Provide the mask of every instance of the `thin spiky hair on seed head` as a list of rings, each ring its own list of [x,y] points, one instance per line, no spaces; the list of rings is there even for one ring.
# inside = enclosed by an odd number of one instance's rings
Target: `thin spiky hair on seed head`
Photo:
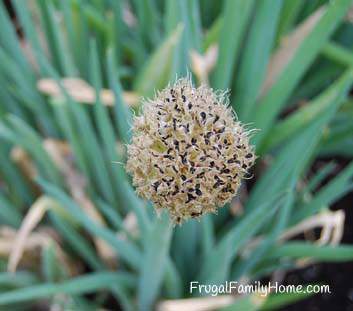
[[[218,208],[229,202],[236,193],[242,180],[247,174],[255,159],[253,148],[249,143],[248,133],[236,118],[235,113],[229,105],[227,92],[215,91],[204,85],[197,88],[193,87],[190,77],[177,80],[174,84],[156,93],[153,99],[144,100],[141,111],[141,115],[134,118],[132,143],[128,146],[127,170],[132,176],[134,186],[138,195],[153,202],[157,211],[164,209],[168,210],[174,223],[180,223],[190,218],[197,218],[208,212],[216,212]]]

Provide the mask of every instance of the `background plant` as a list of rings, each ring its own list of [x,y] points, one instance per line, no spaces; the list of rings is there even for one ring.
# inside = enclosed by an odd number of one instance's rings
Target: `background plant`
[[[44,300],[46,306],[58,305],[65,310],[95,310],[101,308],[135,310],[180,308],[178,299],[189,298],[189,311],[199,305],[188,292],[190,279],[213,283],[234,280],[246,282],[268,276],[279,269],[286,271],[307,263],[319,261],[348,261],[353,259],[353,246],[340,244],[344,215],[342,211],[331,212],[329,206],[352,189],[353,163],[353,105],[349,94],[353,81],[351,0],[322,1],[236,0],[213,1],[207,0],[178,1],[142,0],[120,1],[100,0],[28,1],[12,0],[17,18],[14,26],[4,6],[0,4],[0,242],[0,305],[8,309],[29,309]],[[260,130],[253,138],[259,158],[253,180],[248,182],[234,202],[220,210],[218,215],[206,215],[200,222],[192,221],[172,229],[167,216],[157,219],[149,203],[137,198],[121,163],[125,162],[124,144],[129,141],[132,114],[138,112],[139,98],[151,96],[177,76],[185,76],[190,70],[196,83],[206,82],[216,89],[231,89],[230,102],[241,120]],[[228,297],[227,306],[216,297],[213,301],[226,310],[276,309],[306,295],[271,295],[260,300],[250,296]],[[337,156],[350,160],[339,172],[331,162],[314,174],[311,168],[317,158]],[[294,236],[317,227],[322,228],[320,240],[292,240]]]

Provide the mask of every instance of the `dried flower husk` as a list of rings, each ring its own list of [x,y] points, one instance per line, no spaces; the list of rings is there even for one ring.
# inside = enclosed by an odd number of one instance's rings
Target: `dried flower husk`
[[[156,210],[167,209],[174,223],[180,223],[191,218],[197,218],[206,213],[213,213],[235,196],[243,178],[247,175],[255,160],[254,147],[249,144],[249,133],[240,122],[236,120],[233,110],[227,104],[227,93],[215,92],[205,85],[195,88],[189,79],[184,78],[179,80],[174,84],[157,93],[154,99],[145,101],[142,106],[142,114],[134,118],[132,143],[127,146],[128,158],[126,169],[132,176],[134,186],[138,195],[153,202]]]

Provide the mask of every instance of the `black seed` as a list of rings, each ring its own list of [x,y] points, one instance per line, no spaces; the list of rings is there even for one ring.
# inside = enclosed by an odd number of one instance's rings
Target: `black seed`
[[[226,162],[229,163],[234,163],[236,161],[234,159],[230,159]]]
[[[196,184],[195,187],[195,188],[199,189],[200,188],[200,184]]]
[[[187,179],[185,175],[181,175],[181,179],[184,181]]]
[[[208,145],[210,144],[210,140],[206,138],[205,139],[205,144]]]
[[[195,162],[191,161],[189,161],[189,162],[191,166],[195,166]]]
[[[218,129],[218,133],[223,133],[225,131],[225,127],[221,128],[219,131]]]
[[[214,120],[213,123],[216,123],[219,119],[220,117],[217,115],[216,115]]]
[[[188,105],[188,109],[191,109],[192,108],[192,104],[190,102]]]
[[[200,173],[195,177],[199,178],[203,177],[205,173],[206,172],[202,172]]]
[[[245,164],[243,164],[242,167],[243,169],[247,169],[247,165]]]
[[[188,188],[188,192],[193,192],[195,190],[192,188]]]
[[[250,153],[249,153],[244,157],[249,159],[250,157],[251,159],[253,155]]]
[[[160,181],[157,181],[153,184],[152,185],[155,191],[157,191],[159,184],[160,186]]]
[[[224,139],[224,143],[227,144],[228,143],[227,139]]]
[[[197,217],[203,214],[202,213],[202,212],[193,212],[189,215],[191,215],[191,217],[195,218],[193,217]]]
[[[186,98],[185,95],[182,95],[182,98],[183,102],[186,102]]]
[[[228,185],[222,189],[223,194],[224,193],[233,191],[232,190],[230,186],[231,185]]]
[[[206,136],[208,139],[212,136],[212,132],[207,132]]]
[[[164,158],[171,159],[169,160],[174,160],[175,158],[173,156],[169,155],[164,155]]]
[[[190,170],[191,173],[193,174],[195,172],[195,168],[191,167]]]
[[[197,141],[196,138],[192,138],[191,141],[192,144],[195,145]]]
[[[185,127],[184,125],[185,133],[189,133],[189,125],[188,123]]]
[[[204,119],[205,121],[206,115],[206,113],[205,112],[201,112],[200,115],[203,121]]]
[[[176,120],[177,119],[173,118],[173,128],[175,132],[176,130]]]
[[[207,159],[205,158],[207,157],[203,156],[198,159],[201,161],[205,161]]]
[[[210,162],[210,167],[214,167],[215,166],[215,162],[213,161]]]
[[[186,203],[188,203],[193,200],[197,198],[196,197],[189,193],[187,195],[188,197]]]
[[[195,191],[198,196],[201,196],[202,195],[202,191],[200,189],[196,189]]]
[[[220,172],[227,174],[231,171],[228,169],[224,169]]]
[[[180,154],[181,160],[182,158],[182,163],[185,164],[187,163],[186,158],[186,153],[182,154],[184,155]]]
[[[170,100],[169,97],[168,99],[167,97],[166,100],[169,104]]]
[[[175,173],[179,173],[178,172],[175,166],[172,166],[173,169]]]

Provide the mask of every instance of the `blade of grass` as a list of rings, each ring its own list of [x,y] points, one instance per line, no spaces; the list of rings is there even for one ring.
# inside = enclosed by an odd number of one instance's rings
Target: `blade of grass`
[[[216,284],[225,280],[229,272],[232,261],[235,257],[240,247],[246,243],[268,220],[283,203],[283,198],[278,200],[278,196],[275,200],[261,204],[257,209],[249,213],[241,219],[237,226],[233,226],[229,232],[216,244],[213,250],[205,260],[202,265],[199,277],[206,284]]]
[[[182,226],[175,228],[174,233],[172,254],[175,259],[176,265],[181,274],[185,280],[193,279],[194,275],[197,270],[197,267],[193,265],[188,265],[192,260],[196,260],[198,256],[197,248],[200,237],[199,232],[199,226],[198,222],[194,220],[190,220]],[[188,243],[184,243],[187,239]]]
[[[135,80],[134,85],[134,90],[142,96],[148,97],[153,95],[155,90],[162,89],[168,82],[171,77],[172,71],[172,63],[175,51],[184,29],[183,25],[178,25],[176,29],[166,38],[156,50],[149,58],[146,63],[138,74]]]
[[[284,307],[288,305],[292,305],[295,303],[314,295],[314,293],[310,292],[308,286],[304,286],[303,290],[302,292],[288,293],[283,293],[271,294],[266,300],[259,310],[264,311],[268,311],[279,310]]]
[[[40,9],[43,25],[42,29],[44,29],[48,46],[56,68],[63,74],[67,76],[71,76],[75,75],[76,70],[71,59],[71,56],[68,51],[66,47],[66,43],[62,36],[62,32],[59,31],[60,27],[59,23],[55,21],[54,14],[54,9],[52,1],[38,0],[37,2]]]
[[[277,40],[275,40],[279,43],[282,38],[291,30],[295,24],[301,9],[305,3],[306,2],[302,0],[298,0],[296,1],[284,1],[283,5],[283,9],[281,15],[278,27],[277,36]]]
[[[94,270],[101,270],[105,267],[98,257],[96,251],[92,246],[90,242],[85,239],[72,225],[58,214],[53,211],[48,211],[49,218],[61,236],[63,236],[66,243],[72,247],[77,255],[82,258],[89,267]]]
[[[293,189],[294,191],[294,183],[291,187],[293,190],[288,193],[284,200],[285,200],[283,206],[278,212],[278,219],[275,220],[270,231],[266,236],[259,246],[254,249],[249,256],[242,260],[242,262],[236,265],[232,273],[232,279],[239,279],[243,276],[248,274],[268,251],[271,247],[276,241],[279,235],[285,228],[288,222],[293,204],[294,198]]]
[[[8,118],[11,127],[5,125],[4,122],[0,123],[0,136],[10,141],[16,145],[16,144],[21,146],[33,156],[41,173],[52,181],[60,185],[62,181],[57,169],[50,158],[46,152],[43,148],[40,136],[31,128],[23,121],[14,115],[10,115]]]
[[[318,173],[312,177],[306,186],[304,191],[307,192],[311,192],[315,190],[326,177],[332,173],[336,167],[336,165],[335,164],[331,162],[326,165],[318,171]]]
[[[254,208],[263,201],[263,196],[270,198],[288,185],[289,178],[293,173],[298,178],[313,156],[321,137],[323,128],[333,116],[340,102],[336,101],[334,105],[329,106],[325,111],[314,120],[295,137],[283,146],[275,161],[258,181],[252,191],[249,199],[247,202],[247,208],[250,209]],[[267,186],[271,183],[271,187]]]
[[[278,246],[269,252],[268,257],[271,258],[282,258],[287,257],[295,259],[299,259],[308,258],[313,259],[317,261],[324,262],[340,262],[351,261],[353,258],[353,245],[346,245],[342,244],[338,246],[319,246],[312,243],[307,242],[303,242],[291,241],[279,246]]]
[[[72,126],[77,132],[81,139],[79,148],[82,150],[79,157],[90,157],[87,161],[88,168],[90,171],[91,179],[95,184],[104,198],[111,204],[116,204],[110,176],[109,175],[107,165],[102,152],[101,147],[92,123],[87,112],[83,106],[73,100],[73,99],[66,91],[61,82],[60,78],[55,70],[44,59],[42,64],[52,79],[53,78],[57,82],[65,99],[61,103],[67,106],[68,111],[72,117]],[[93,158],[96,161],[88,161]]]
[[[351,4],[351,0],[344,0],[339,2],[330,2],[325,9],[323,14],[313,28],[301,43],[296,51],[295,50],[291,60],[283,69],[281,73],[277,77],[276,82],[259,102],[254,118],[255,126],[261,129],[261,133],[255,137],[254,141],[257,145],[264,139],[272,125],[273,121],[276,117],[294,89],[316,57],[333,32],[337,27],[341,19],[346,13]]]
[[[270,132],[262,145],[260,152],[263,153],[285,141],[290,137],[293,136],[304,127],[311,123],[313,119],[333,105],[336,106],[343,103],[353,83],[353,70],[348,70],[330,87],[322,93],[310,103],[300,108],[285,119],[277,123]]]
[[[316,213],[325,206],[329,205],[333,202],[341,197],[350,190],[351,190],[352,186],[351,182],[353,175],[353,162],[351,162],[344,170],[331,181],[326,185],[319,190],[311,201],[304,205],[300,209],[294,216],[292,220],[293,222],[297,222],[306,217],[308,217]]]
[[[241,120],[245,121],[249,121],[249,115],[252,111],[255,105],[257,97],[258,97],[265,74],[270,55],[274,42],[274,38],[278,20],[281,12],[283,1],[273,0],[265,0],[257,3],[253,20],[245,45],[242,52],[243,56],[240,64],[238,76],[234,84],[233,90],[232,104]]]
[[[36,275],[30,272],[23,271],[19,271],[15,273],[3,272],[0,273],[0,286],[19,287],[31,286],[32,285],[38,282],[38,279]]]
[[[12,56],[15,61],[20,67],[22,72],[26,75],[31,75],[27,62],[24,56],[12,22],[9,17],[4,6],[3,2],[0,2],[0,42],[2,47]]]
[[[142,257],[142,263],[138,287],[138,298],[139,310],[150,310],[160,290],[165,272],[169,249],[172,232],[171,224],[168,215],[163,214],[161,219],[156,219],[154,225],[149,234],[147,241],[144,246],[145,248]]]
[[[19,289],[0,294],[0,305],[5,305],[27,301],[35,300],[43,298],[47,298],[56,294],[67,294],[71,295],[78,294],[85,294],[104,289],[107,289],[115,284],[120,283],[128,287],[132,287],[134,283],[134,279],[130,274],[122,272],[113,272],[101,272],[93,273],[70,279],[70,280],[55,284],[51,283],[44,283],[26,288]]]
[[[132,113],[127,105],[124,100],[122,94],[122,89],[116,70],[116,66],[113,55],[113,51],[110,49],[107,53],[107,74],[109,82],[110,88],[113,90],[115,98],[114,112],[115,122],[117,125],[118,132],[120,137],[123,142],[128,143],[131,138]]]
[[[28,184],[21,173],[18,169],[10,159],[10,152],[5,149],[6,144],[3,140],[0,143],[0,163],[2,164],[0,168],[0,175],[2,179],[6,183],[9,190],[10,195],[12,195],[18,209],[22,209],[25,204],[29,205],[33,201],[34,197],[32,192]]]
[[[239,298],[235,299],[235,302],[228,306],[220,309],[220,311],[244,311],[242,310],[251,311],[255,311],[260,310],[262,305],[266,302],[267,298],[266,296],[261,296],[257,294],[250,294],[243,297],[240,296]]]
[[[75,220],[79,222],[85,229],[93,235],[100,237],[113,246],[113,248],[117,251],[118,255],[135,269],[139,269],[140,264],[141,260],[140,253],[136,246],[127,241],[117,237],[113,232],[106,228],[101,226],[94,221],[87,215],[83,213],[81,208],[67,195],[63,191],[56,187],[55,187],[42,179],[38,179],[38,182],[45,191],[46,192],[61,203],[63,207],[67,209]]]
[[[226,89],[230,88],[233,74],[238,58],[239,52],[248,21],[249,21],[251,11],[254,4],[253,0],[244,1],[240,0],[226,0],[223,5],[224,5],[222,10],[223,18],[219,41],[219,53],[216,68],[212,78],[212,86],[217,89]],[[232,35],[228,35],[230,31]]]
[[[18,211],[15,206],[11,204],[9,200],[3,195],[0,192],[0,207],[1,205],[0,212],[0,223],[9,225],[17,229],[20,225],[22,220],[22,216],[21,215]]]

